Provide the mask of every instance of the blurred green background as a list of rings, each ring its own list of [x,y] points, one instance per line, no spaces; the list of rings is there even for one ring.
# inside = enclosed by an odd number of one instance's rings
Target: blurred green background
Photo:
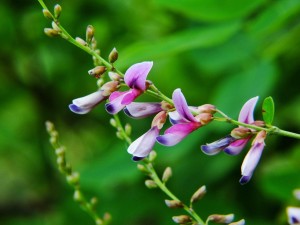
[[[71,113],[67,107],[72,99],[88,94],[96,90],[95,80],[87,75],[87,71],[93,67],[91,57],[79,49],[58,38],[49,38],[43,34],[44,27],[50,27],[50,21],[44,18],[38,2],[26,0],[18,2],[2,0],[0,6],[0,74],[0,95],[2,107],[0,114],[0,224],[10,225],[29,224],[73,224],[93,224],[92,220],[72,201],[72,190],[57,171],[54,153],[50,147],[44,125],[45,120],[53,121],[60,133],[62,143],[68,147],[67,156],[75,170],[81,173],[82,187],[88,196],[97,196],[101,200],[98,209],[101,214],[107,211],[113,215],[112,224],[133,225],[141,224],[152,225],[173,224],[171,217],[184,212],[167,208],[164,203],[165,195],[157,190],[150,190],[144,187],[144,175],[136,170],[136,165],[126,151],[126,145],[115,137],[115,131],[109,124],[109,117],[102,106],[83,116]],[[299,63],[300,59],[300,0],[222,0],[153,0],[147,1],[127,0],[95,0],[49,1],[45,2],[51,9],[57,2],[63,7],[61,22],[73,36],[85,37],[86,26],[92,24],[96,30],[96,36],[104,58],[114,46],[119,50],[119,59],[115,66],[124,71],[134,63],[153,59],[154,66],[148,78],[170,96],[174,89],[180,87],[191,105],[214,104],[232,117],[236,117],[246,99],[259,95],[260,100],[257,106],[257,119],[261,119],[260,107],[263,99],[271,95],[275,100],[276,107],[275,124],[284,129],[299,133],[300,121]],[[162,172],[166,166],[172,166],[174,175],[168,186],[182,199],[187,202],[196,189],[202,185],[207,185],[208,193],[196,207],[197,212],[204,218],[213,213],[235,213],[237,219],[245,218],[248,224],[286,224],[285,207],[290,204],[299,205],[292,197],[292,190],[300,186],[300,146],[298,140],[282,137],[270,136],[260,162],[250,183],[244,186],[239,185],[240,166],[247,150],[234,157],[222,154],[212,157],[204,155],[198,146],[213,141],[227,134],[233,127],[228,124],[212,124],[196,131],[175,147],[154,146],[158,153],[156,165],[158,171]],[[137,121],[127,118],[121,113],[121,119],[133,125],[133,138],[138,137],[149,128],[152,118]]]

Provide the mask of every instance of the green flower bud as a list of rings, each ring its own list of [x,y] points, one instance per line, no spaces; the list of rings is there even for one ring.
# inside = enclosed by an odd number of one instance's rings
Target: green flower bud
[[[129,137],[131,134],[132,128],[130,124],[126,123],[124,129],[125,127],[125,132]]]
[[[175,200],[165,200],[166,205],[170,208],[182,208],[183,207],[183,203],[181,201]]]
[[[157,156],[157,153],[153,150],[152,150],[149,155],[149,161],[151,161],[151,162],[155,160]]]
[[[110,53],[108,58],[110,63],[114,63],[118,58],[118,53],[116,49],[117,48],[113,48],[111,52]]]
[[[95,222],[96,224],[97,225],[103,225],[104,224],[102,220],[99,218],[97,218]]]
[[[48,121],[46,121],[45,124],[47,132],[50,133],[55,130],[54,124],[52,122]]]
[[[113,118],[110,119],[110,124],[114,127],[118,126],[117,125],[117,123],[115,119]]]
[[[46,18],[52,20],[52,18],[53,20],[52,15],[49,10],[45,9],[43,9],[43,14],[45,17]]]
[[[172,175],[172,171],[171,167],[167,167],[164,172],[162,177],[162,181],[165,183],[170,179]]]
[[[184,224],[188,223],[192,221],[190,217],[186,215],[181,215],[177,216],[173,216],[172,218],[174,222],[180,224]]]
[[[146,187],[150,189],[157,188],[157,184],[152,180],[146,180],[145,183]]]
[[[79,183],[80,178],[80,174],[77,172],[73,172],[72,174],[67,176],[66,178],[68,183],[71,185],[78,185]]]
[[[79,191],[81,190],[76,189],[74,192],[74,193],[73,197],[75,201],[80,203],[84,201],[84,198],[81,192]]]
[[[65,155],[65,147],[61,146],[63,147],[60,147],[56,149],[55,150],[55,154],[59,157],[64,157]]]
[[[60,32],[61,32],[61,30],[57,24],[56,22],[52,21],[52,28],[57,31]]]
[[[137,169],[141,171],[142,172],[148,173],[148,172],[147,168],[143,165],[141,164],[137,164]]]
[[[60,5],[58,4],[57,3],[54,7],[54,16],[57,20],[61,14],[62,9]]]

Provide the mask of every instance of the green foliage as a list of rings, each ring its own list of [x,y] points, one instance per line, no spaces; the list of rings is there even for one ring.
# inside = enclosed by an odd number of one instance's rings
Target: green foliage
[[[268,96],[270,97],[265,98],[263,102],[262,111],[263,118],[266,124],[271,125],[273,121],[274,118],[275,108],[274,102],[272,97]]]
[[[144,189],[144,178],[126,151],[126,145],[115,138],[115,130],[109,125],[109,117],[101,105],[87,115],[81,116],[72,114],[67,107],[71,100],[96,90],[95,80],[86,73],[93,65],[91,57],[75,47],[60,39],[45,37],[43,29],[50,26],[49,21],[43,17],[41,8],[37,1],[22,1],[15,5],[12,1],[4,0],[0,6],[0,37],[2,41],[0,47],[0,98],[2,107],[0,129],[0,223],[6,225],[31,224],[93,224],[72,200],[72,193],[58,173],[55,162],[44,127],[44,120],[50,120],[56,123],[63,142],[68,148],[67,156],[75,169],[81,173],[82,188],[91,196],[97,195],[101,201],[97,210],[103,213],[109,210],[113,217],[112,224],[132,225],[139,224],[172,224],[173,211],[164,205],[165,196],[160,191]],[[259,95],[261,99],[271,95],[276,101],[276,112],[273,123],[286,130],[299,131],[300,122],[299,117],[299,90],[300,28],[299,21],[300,2],[296,0],[280,0],[274,1],[258,0],[250,1],[228,0],[224,1],[198,0],[108,1],[89,0],[62,1],[61,22],[73,36],[85,37],[86,26],[92,24],[95,28],[95,34],[103,57],[107,58],[114,46],[120,54],[115,66],[124,71],[133,63],[145,60],[154,60],[154,66],[148,78],[170,96],[174,89],[180,87],[191,105],[214,104],[228,115],[235,118],[244,102],[250,98]],[[248,224],[287,224],[279,219],[292,196],[292,189],[299,186],[298,146],[296,142],[284,137],[269,136],[266,140],[266,149],[250,183],[244,186],[239,186],[240,166],[247,150],[234,157],[223,154],[212,157],[203,154],[198,146],[220,138],[229,133],[232,127],[224,124],[212,124],[196,131],[178,145],[170,148],[156,145],[158,156],[156,168],[161,172],[169,165],[173,168],[173,176],[169,183],[170,188],[187,202],[197,188],[206,184],[208,193],[200,204],[195,206],[201,216],[205,217],[211,213],[235,213],[238,218],[245,218]],[[133,129],[132,138],[137,138],[150,127],[151,119],[137,120],[126,118],[121,112],[121,120],[131,123]],[[265,122],[272,123],[272,110],[266,109],[269,113]],[[47,0],[47,4],[51,9],[57,1]],[[264,119],[258,114],[255,119]]]

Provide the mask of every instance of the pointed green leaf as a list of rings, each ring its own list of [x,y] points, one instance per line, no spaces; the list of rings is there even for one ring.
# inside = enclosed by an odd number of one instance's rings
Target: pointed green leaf
[[[273,98],[269,96],[270,97],[265,98],[263,103],[262,110],[263,118],[266,124],[267,124],[271,125],[273,121],[275,108]]]

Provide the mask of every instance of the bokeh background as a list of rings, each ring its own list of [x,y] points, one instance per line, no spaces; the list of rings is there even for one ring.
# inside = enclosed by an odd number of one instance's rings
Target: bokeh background
[[[164,203],[165,195],[157,190],[150,190],[144,187],[145,176],[136,169],[136,165],[126,151],[126,145],[115,137],[115,131],[109,124],[110,117],[101,105],[87,115],[82,116],[71,113],[67,107],[72,99],[88,94],[96,90],[95,80],[86,73],[93,67],[91,57],[81,50],[58,38],[49,38],[43,34],[44,27],[50,27],[50,21],[43,17],[38,1],[16,1],[2,0],[0,6],[0,84],[0,96],[1,102],[0,121],[0,224],[11,225],[32,224],[62,224],[66,225],[93,224],[92,220],[72,200],[72,190],[58,172],[53,151],[49,144],[44,125],[45,120],[53,121],[60,133],[61,142],[68,147],[67,156],[75,170],[81,173],[82,189],[90,196],[97,196],[100,202],[98,210],[101,214],[107,211],[113,215],[112,224],[133,225],[160,225],[173,224],[171,217],[184,212],[167,208]],[[93,0],[49,1],[45,2],[51,9],[57,2],[63,7],[61,22],[73,36],[85,37],[86,26],[92,24],[96,30],[96,36],[104,58],[114,46],[119,50],[119,59],[115,66],[124,71],[134,63],[152,59],[155,65],[148,78],[170,96],[175,88],[181,88],[190,105],[214,104],[231,116],[236,118],[241,107],[247,99],[259,95],[260,99],[256,109],[256,118],[261,120],[261,103],[266,96],[274,96],[276,108],[275,124],[284,129],[299,133],[300,123],[299,67],[300,55],[300,0],[228,0],[224,1],[210,0],[153,0],[147,1],[127,0]],[[235,213],[237,219],[245,218],[248,224],[286,224],[285,207],[289,205],[300,206],[300,202],[293,201],[292,190],[300,186],[300,141],[284,137],[270,136],[260,162],[250,183],[244,186],[239,185],[240,166],[247,149],[235,157],[222,154],[211,157],[204,155],[198,146],[213,141],[227,134],[233,127],[227,124],[214,123],[195,132],[175,147],[154,146],[158,153],[156,168],[161,173],[166,166],[172,166],[174,174],[168,185],[186,203],[198,187],[205,184],[208,190],[207,195],[196,207],[197,212],[204,218],[213,213]],[[133,125],[133,140],[149,129],[151,118],[137,121],[126,117],[121,113],[122,120]]]

